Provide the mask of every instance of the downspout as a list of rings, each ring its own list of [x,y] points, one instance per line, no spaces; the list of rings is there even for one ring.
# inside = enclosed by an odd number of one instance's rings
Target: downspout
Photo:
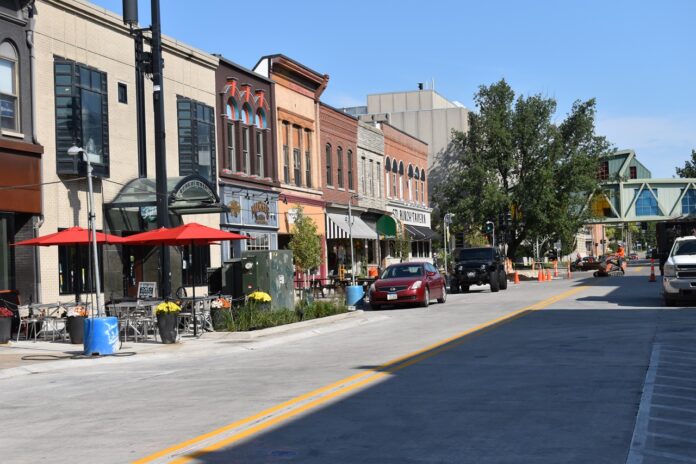
[[[37,111],[36,106],[36,77],[35,73],[36,65],[35,47],[34,38],[36,8],[35,1],[32,0],[27,7],[29,28],[26,32],[26,36],[27,44],[30,50],[30,84],[31,106],[32,143],[39,144],[37,134],[36,115]],[[38,249],[34,249],[33,258],[33,262],[35,281],[33,300],[36,302],[41,302],[41,275],[40,254]],[[34,238],[39,236],[39,230],[42,226],[44,222],[44,199],[43,184],[44,180],[43,171],[43,158],[39,165],[39,181],[41,185],[41,212],[39,216],[34,216]]]

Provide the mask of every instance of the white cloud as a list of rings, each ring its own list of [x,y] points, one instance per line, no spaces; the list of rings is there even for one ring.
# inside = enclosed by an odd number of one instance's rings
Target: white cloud
[[[691,158],[691,149],[696,149],[696,119],[680,119],[669,117],[651,117],[629,116],[627,117],[598,118],[596,132],[600,135],[604,135],[619,149],[634,149],[639,160],[652,172],[653,176],[662,178],[675,176],[675,166],[683,166],[684,162]]]

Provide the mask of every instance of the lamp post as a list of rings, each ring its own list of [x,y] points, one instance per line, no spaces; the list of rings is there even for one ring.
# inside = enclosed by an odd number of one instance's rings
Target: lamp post
[[[96,295],[97,317],[103,317],[103,309],[101,291],[101,285],[99,271],[99,261],[97,251],[96,226],[95,222],[96,216],[94,212],[93,187],[92,179],[93,175],[93,170],[89,153],[86,153],[82,147],[73,146],[68,149],[68,155],[73,156],[82,156],[83,160],[87,162],[88,196],[88,230],[90,234],[90,240],[92,248],[94,277]]]
[[[448,253],[447,249],[448,247],[449,227],[455,214],[450,213],[446,213],[443,220],[444,224],[443,230],[444,256],[444,267],[445,279],[447,283],[448,265]]]
[[[350,243],[351,265],[351,282],[354,287],[355,283],[355,279],[354,258],[354,252],[352,231],[352,227],[353,223],[352,218],[352,203],[353,199],[359,199],[359,194],[352,194],[349,201],[348,206],[348,217],[349,233]]]

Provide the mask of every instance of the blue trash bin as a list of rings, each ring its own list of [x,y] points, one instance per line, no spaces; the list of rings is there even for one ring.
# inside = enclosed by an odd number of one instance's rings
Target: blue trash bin
[[[109,355],[118,351],[119,347],[119,334],[118,319],[115,317],[102,317],[98,318],[88,318],[84,320],[84,355]]]
[[[360,285],[346,286],[346,304],[349,306],[356,306],[364,296],[364,288]]]

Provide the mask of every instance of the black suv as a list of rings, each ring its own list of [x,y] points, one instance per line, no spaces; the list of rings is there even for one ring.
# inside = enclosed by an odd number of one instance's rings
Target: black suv
[[[497,249],[487,247],[485,248],[469,248],[457,250],[455,254],[454,274],[450,282],[450,289],[451,293],[456,293],[460,290],[463,292],[468,292],[471,285],[477,285],[490,284],[490,288],[491,292],[498,292],[500,289],[505,290],[507,287],[507,278],[504,266],[504,261]]]

